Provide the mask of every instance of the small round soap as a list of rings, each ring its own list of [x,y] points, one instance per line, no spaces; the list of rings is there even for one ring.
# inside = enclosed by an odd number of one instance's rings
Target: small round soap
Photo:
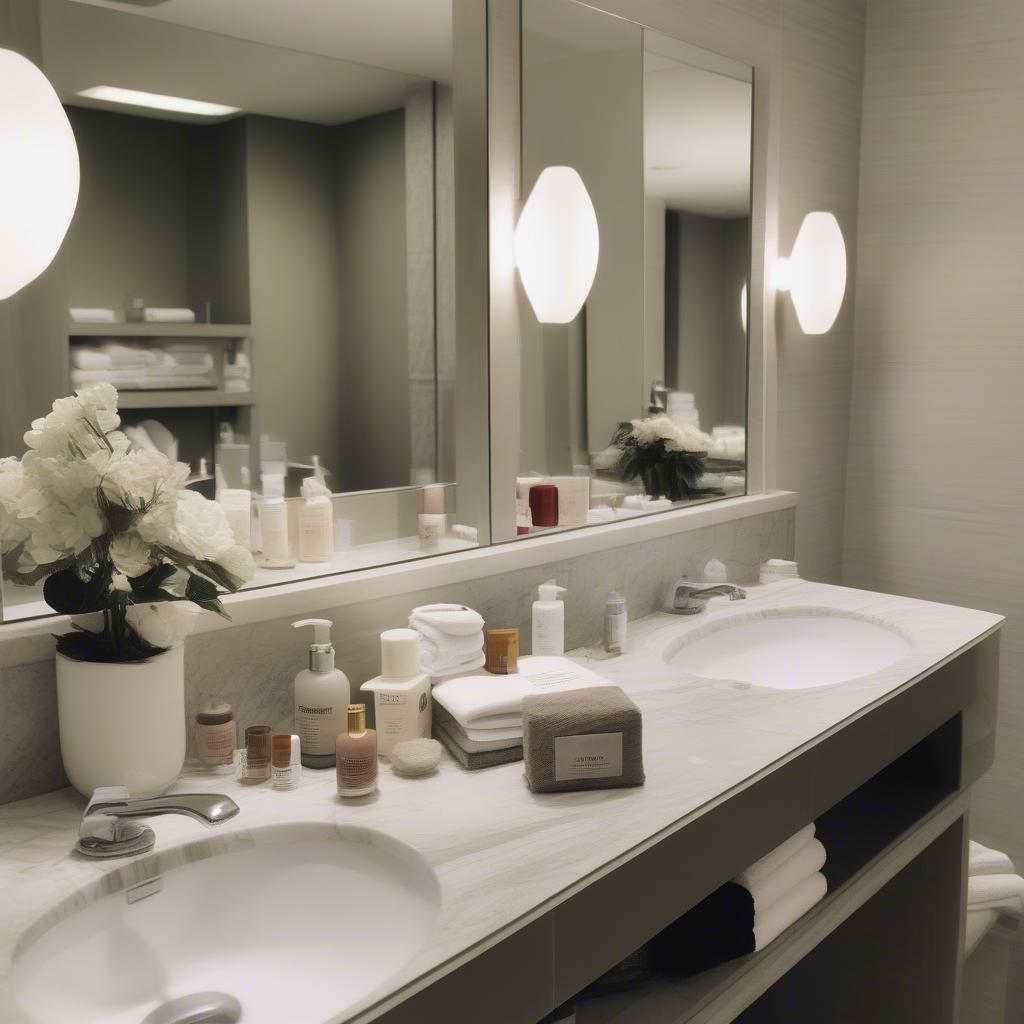
[[[393,747],[390,754],[391,763],[395,772],[401,775],[414,777],[428,775],[437,768],[440,762],[443,748],[439,742],[433,739],[420,738],[399,742]]]

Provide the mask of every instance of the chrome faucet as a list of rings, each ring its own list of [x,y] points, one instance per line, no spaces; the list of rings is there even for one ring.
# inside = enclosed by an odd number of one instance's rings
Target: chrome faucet
[[[168,814],[183,814],[207,826],[214,826],[232,818],[239,813],[239,806],[230,798],[221,794],[203,793],[171,794],[150,798],[130,799],[128,790],[122,787],[103,787],[95,790],[87,805],[81,822],[76,851],[91,857],[111,857],[143,853],[152,848],[155,842],[155,834],[152,829],[130,819]]]
[[[746,591],[732,583],[699,583],[683,578],[676,581],[669,590],[664,610],[674,614],[690,615],[699,613],[705,609],[707,600],[714,596],[728,595],[731,601],[746,599]]]

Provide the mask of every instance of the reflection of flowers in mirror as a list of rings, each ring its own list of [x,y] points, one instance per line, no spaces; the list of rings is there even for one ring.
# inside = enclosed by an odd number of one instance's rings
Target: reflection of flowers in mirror
[[[58,651],[79,660],[116,662],[141,660],[159,653],[188,634],[200,608],[224,614],[219,596],[236,590],[254,575],[251,552],[236,543],[222,506],[185,487],[189,467],[157,452],[133,449],[120,427],[115,387],[102,382],[55,401],[49,415],[34,421],[24,439],[29,450],[22,458],[0,458],[0,546],[6,575],[16,583],[31,585],[44,580],[44,598],[57,613],[82,616],[75,631],[58,638]]]

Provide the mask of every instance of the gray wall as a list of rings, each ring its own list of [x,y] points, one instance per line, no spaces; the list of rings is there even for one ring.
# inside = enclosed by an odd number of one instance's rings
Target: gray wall
[[[336,281],[343,337],[344,369],[334,400],[339,404],[344,442],[341,457],[343,490],[400,485],[409,481],[410,451],[406,277],[404,112],[399,110],[342,126],[336,130],[338,267]]]
[[[586,450],[597,452],[607,446],[619,421],[640,415],[645,397],[643,334],[644,281],[642,99],[643,58],[640,29],[562,0],[526,0],[523,15],[522,187],[524,199],[545,166],[566,164],[579,170],[594,204],[601,232],[600,257],[594,284],[585,308],[586,354],[569,327],[539,325],[525,295],[521,292],[520,315],[522,353],[521,466],[524,471],[567,472]],[[586,382],[586,438],[578,436],[579,400],[569,409],[570,380]]]
[[[857,244],[857,215],[865,11],[865,0],[781,0],[781,30],[779,144],[779,252],[788,256],[805,213],[816,210],[833,211],[845,236],[851,268],[844,305],[831,331],[825,336],[805,336],[800,330],[790,299],[779,295],[777,328],[778,396],[777,486],[799,492],[797,555],[805,578],[840,582],[854,342],[854,311],[857,280],[852,267]]]
[[[553,576],[570,589],[566,595],[566,647],[600,641],[607,592],[615,588],[627,598],[630,615],[636,619],[659,608],[670,584],[683,573],[694,574],[714,555],[724,560],[733,578],[741,582],[756,580],[760,562],[769,557],[790,557],[793,547],[793,512],[786,510],[666,537],[649,543],[618,548],[493,577],[487,576],[456,586],[421,591],[317,612],[333,620],[337,662],[356,687],[379,672],[379,635],[382,630],[406,625],[411,607],[441,601],[462,602],[480,611],[489,627],[519,627],[524,654],[529,651],[531,609],[539,583]],[[294,676],[306,663],[305,640],[291,628],[291,617],[249,626],[241,626],[191,637],[186,644],[187,701],[191,711],[201,695],[217,694],[234,704],[239,725],[268,724],[278,731],[292,729]],[[59,760],[54,668],[52,657],[45,661],[0,669],[0,803],[32,796],[66,784]]]
[[[666,383],[678,390],[694,393],[704,431],[718,424],[746,422],[746,338],[740,315],[739,295],[748,274],[750,235],[749,218],[715,218],[670,209],[666,214],[665,247],[666,286],[665,337]]]
[[[1024,133],[1021,129],[1021,100],[1024,95],[1024,7],[1019,0],[942,0],[925,6],[911,0],[871,0],[869,6],[857,274],[857,342],[846,510],[845,578],[850,584],[1005,613],[996,765],[975,789],[970,820],[973,837],[1007,852],[1024,869],[1024,584],[1024,489],[1021,482],[1024,282]],[[1024,1020],[1024,945],[1013,944],[1006,1021]]]
[[[254,372],[257,390],[260,431],[287,442],[289,458],[305,460],[318,453],[328,469],[337,474],[350,447],[344,436],[342,390],[349,358],[341,342],[342,328],[338,310],[335,203],[335,168],[330,129],[268,117],[249,117],[247,127],[247,156],[250,284],[254,335]]]

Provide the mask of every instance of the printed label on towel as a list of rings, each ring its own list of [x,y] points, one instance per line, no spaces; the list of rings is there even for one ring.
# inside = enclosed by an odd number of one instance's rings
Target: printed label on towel
[[[617,777],[622,775],[622,733],[607,733],[555,737],[555,781],[562,781],[584,779]]]

